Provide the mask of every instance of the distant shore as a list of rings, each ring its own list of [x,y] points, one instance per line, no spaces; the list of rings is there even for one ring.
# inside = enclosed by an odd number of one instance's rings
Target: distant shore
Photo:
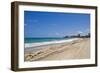
[[[53,42],[57,44],[48,45],[51,43],[47,44],[44,44],[44,46],[42,46],[39,44],[36,45],[35,43],[35,46],[40,45],[39,47],[38,48],[37,46],[35,51],[34,48],[30,47],[31,48],[27,47],[25,49],[25,53],[24,58],[25,56],[24,60],[27,61],[43,61],[47,60],[45,61],[50,60],[60,60],[75,59],[85,59],[90,58],[90,39],[88,38],[78,38],[78,39],[68,42],[63,40],[61,43],[61,40],[59,44],[57,41]],[[32,47],[32,44],[31,45]]]

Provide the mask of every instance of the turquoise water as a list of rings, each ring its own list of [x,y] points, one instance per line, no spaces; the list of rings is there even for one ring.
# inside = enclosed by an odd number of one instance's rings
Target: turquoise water
[[[36,43],[43,42],[47,42],[51,41],[62,40],[66,38],[24,38],[24,43]]]

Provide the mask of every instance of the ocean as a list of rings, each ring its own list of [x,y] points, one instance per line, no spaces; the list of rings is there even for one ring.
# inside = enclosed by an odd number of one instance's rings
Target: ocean
[[[77,39],[78,38],[72,38],[74,39],[68,38],[24,38],[25,48],[29,48],[33,47],[34,48],[41,46],[52,45],[60,44],[64,44],[66,42],[70,42]]]
[[[68,38],[24,38],[24,43],[40,43],[44,42],[55,41],[67,39]]]

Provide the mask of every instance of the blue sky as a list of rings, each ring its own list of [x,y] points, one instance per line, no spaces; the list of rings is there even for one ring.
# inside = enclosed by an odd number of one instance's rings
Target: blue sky
[[[71,35],[79,33],[79,32],[83,34],[87,34],[89,32],[90,28],[90,14],[86,14],[72,13],[66,13],[50,12],[46,12],[30,11],[24,11],[24,36],[27,37],[63,37],[67,35]]]

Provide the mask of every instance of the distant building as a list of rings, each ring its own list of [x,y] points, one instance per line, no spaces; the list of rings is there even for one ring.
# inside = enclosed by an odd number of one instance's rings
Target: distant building
[[[82,35],[78,34],[77,37],[80,37]]]
[[[90,33],[89,33],[86,35],[81,35],[79,32],[77,35],[73,35],[69,36],[68,35],[63,38],[90,38]]]

